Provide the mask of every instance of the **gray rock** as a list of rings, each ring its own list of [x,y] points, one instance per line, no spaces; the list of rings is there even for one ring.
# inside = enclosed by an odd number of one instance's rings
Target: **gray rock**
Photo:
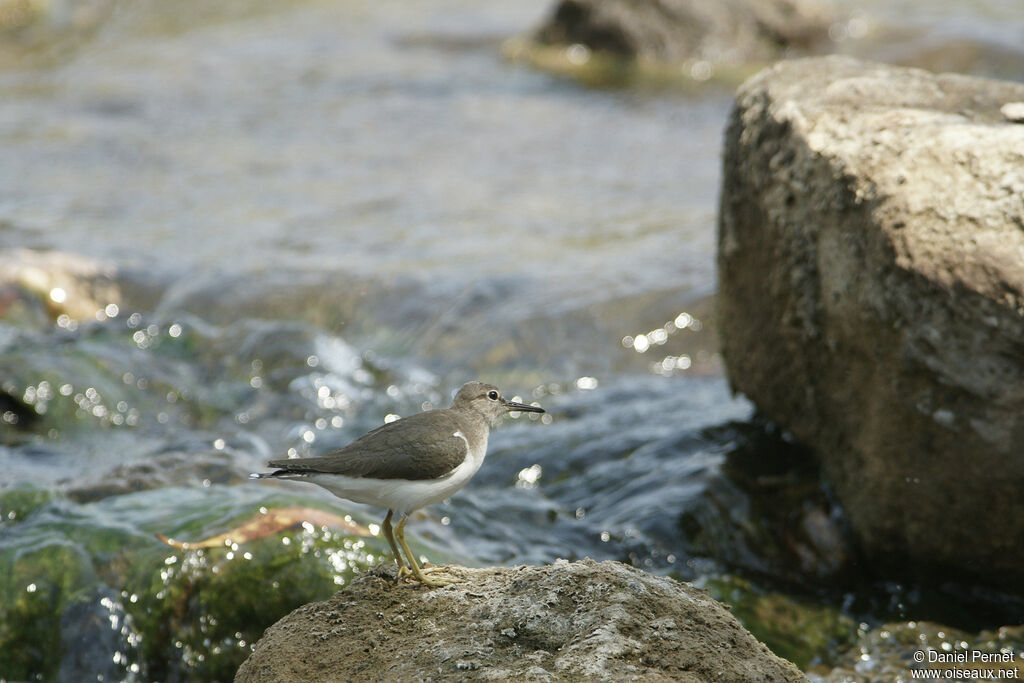
[[[617,563],[585,561],[536,567],[470,569],[452,566],[451,571],[466,582],[437,589],[397,584],[380,569],[365,575],[327,601],[305,605],[268,629],[236,676],[235,681],[284,683],[317,680],[360,681],[395,680],[458,680],[731,681],[806,681],[794,665],[771,654],[721,605],[697,589]]]
[[[873,559],[912,574],[953,575],[1019,588],[1024,572],[1024,370],[1024,127],[1005,122],[1000,106],[1024,99],[1024,85],[866,63],[846,58],[830,57],[780,63],[753,78],[740,89],[727,131],[719,233],[720,321],[724,355],[733,388],[749,396],[762,412],[815,449],[864,549]]]
[[[631,59],[673,63],[696,59],[737,64],[778,58],[787,47],[808,48],[827,39],[828,29],[834,19],[830,5],[816,0],[722,0],[715,2],[700,0],[560,0],[548,20],[536,32],[536,42],[548,45],[583,45],[594,51],[604,52]]]

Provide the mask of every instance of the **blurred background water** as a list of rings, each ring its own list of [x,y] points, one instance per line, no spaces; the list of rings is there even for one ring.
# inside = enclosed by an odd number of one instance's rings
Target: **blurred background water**
[[[266,625],[300,603],[322,597],[388,553],[380,539],[308,525],[237,548],[182,551],[162,545],[155,533],[191,541],[224,532],[264,510],[287,504],[330,510],[372,525],[380,511],[342,502],[311,486],[250,482],[246,475],[282,453],[324,453],[392,417],[446,404],[461,382],[478,377],[548,408],[546,419],[519,419],[495,431],[487,465],[463,492],[417,517],[414,530],[424,555],[476,564],[548,563],[557,557],[615,559],[698,582],[733,604],[758,635],[803,666],[828,666],[831,656],[887,619],[941,618],[973,631],[1009,622],[999,596],[968,608],[945,595],[938,609],[917,588],[849,576],[854,552],[841,541],[842,520],[806,455],[728,390],[716,351],[714,250],[721,136],[735,83],[710,82],[698,88],[592,88],[502,58],[501,41],[532,29],[550,9],[549,2],[220,2],[0,2],[0,246],[5,250],[0,294],[0,678],[181,680],[227,678]],[[1014,1],[916,3],[904,1],[845,4],[842,10],[871,29],[855,40],[837,28],[834,48],[870,58],[1021,80],[1024,6]],[[21,249],[55,252],[30,268]],[[257,594],[278,596],[242,609],[236,601]],[[784,516],[771,508],[795,495]]]

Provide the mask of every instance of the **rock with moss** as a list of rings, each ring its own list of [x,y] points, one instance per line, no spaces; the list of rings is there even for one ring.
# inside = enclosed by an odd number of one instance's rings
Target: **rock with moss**
[[[736,681],[806,681],[794,665],[778,657],[743,628],[726,608],[698,589],[618,563],[562,560],[548,566],[474,569],[452,566],[448,571],[465,582],[432,589],[409,583],[395,584],[393,574],[378,571],[362,576],[327,601],[306,605],[268,629],[238,673],[235,681],[284,683],[315,680],[449,680]]]
[[[790,596],[780,592],[756,586],[748,580],[735,575],[721,575],[701,581],[702,587],[706,588],[711,596],[726,603],[745,627],[775,653],[793,662],[803,669],[832,651],[848,647],[857,635],[857,624],[837,607]]]

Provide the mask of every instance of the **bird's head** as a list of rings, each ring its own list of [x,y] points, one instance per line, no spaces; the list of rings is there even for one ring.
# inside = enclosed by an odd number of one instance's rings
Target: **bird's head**
[[[541,413],[546,412],[538,406],[511,401],[503,397],[496,386],[478,381],[471,381],[462,386],[456,395],[451,406],[454,409],[470,409],[484,416],[488,423],[492,422],[499,416],[507,412],[514,411]]]

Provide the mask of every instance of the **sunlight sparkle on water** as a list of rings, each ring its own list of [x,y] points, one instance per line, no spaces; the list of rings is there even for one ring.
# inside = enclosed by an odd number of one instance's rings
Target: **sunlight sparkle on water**
[[[581,66],[585,64],[590,60],[591,52],[587,46],[579,43],[574,43],[565,49],[564,53],[567,61],[574,66]]]
[[[660,361],[651,364],[650,368],[653,373],[668,376],[678,369],[680,371],[689,369],[692,364],[692,360],[689,355],[684,354],[679,356],[667,356]]]
[[[663,326],[642,334],[624,336],[621,341],[623,347],[642,354],[657,346],[663,345],[669,340],[671,336],[688,329],[698,333],[703,327],[702,322],[685,311],[680,313],[672,320],[666,322]],[[692,367],[692,360],[689,355],[684,354],[677,356],[666,356],[659,361],[652,362],[649,366],[652,373],[668,376],[678,371],[684,371]]]
[[[542,467],[538,464],[534,464],[518,472],[516,486],[518,488],[534,488],[541,477],[542,473]]]

